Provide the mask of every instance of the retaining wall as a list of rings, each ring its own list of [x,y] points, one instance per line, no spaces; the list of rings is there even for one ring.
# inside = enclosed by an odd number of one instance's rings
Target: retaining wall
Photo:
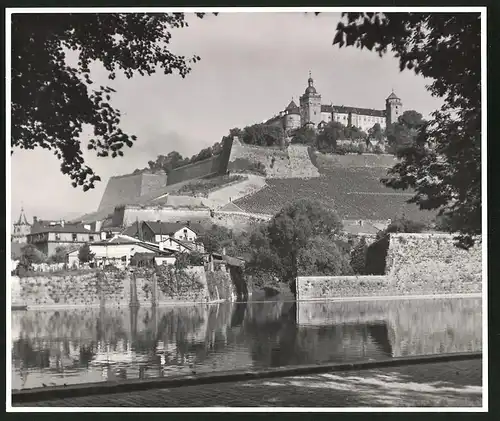
[[[177,168],[169,172],[167,183],[170,185],[188,180],[200,178],[215,174],[221,174],[225,173],[222,163],[224,156],[221,154],[198,162]]]
[[[79,274],[57,275],[46,274],[33,277],[11,277],[11,291],[12,303],[18,305],[26,305],[30,308],[45,307],[92,307],[104,305],[106,307],[127,307],[131,302],[131,288],[133,278],[129,271],[106,272],[105,280],[96,272]],[[188,273],[194,273],[203,286],[201,290],[190,291],[172,296],[165,295],[158,287],[157,292],[157,304],[176,302],[206,302],[210,300],[205,272],[203,267],[188,268]],[[139,305],[148,306],[152,305],[152,295],[151,291],[152,281],[152,276],[144,276],[144,272],[139,271],[135,277],[136,281],[137,300]]]
[[[337,168],[371,167],[386,168],[392,167],[394,165],[398,162],[397,158],[393,155],[387,154],[348,154],[344,155],[330,154],[325,154],[320,152],[316,152],[316,156],[320,167]]]
[[[449,234],[391,234],[386,262],[386,276],[314,276],[297,278],[297,300],[305,300],[350,297],[381,296],[429,295],[479,293],[482,291],[482,267],[481,246],[477,245],[468,251],[457,248],[454,244],[453,236]]]
[[[123,213],[117,218],[122,226],[129,226],[138,220],[153,221],[172,222],[181,221],[185,222],[187,221],[196,222],[210,219],[210,209],[207,207],[182,207],[146,206],[148,207],[134,206],[127,206],[121,211]]]
[[[147,195],[164,187],[167,183],[167,176],[163,173],[154,174],[152,173],[142,173],[138,174],[130,174],[122,176],[111,177],[108,182],[99,206],[98,211],[112,210],[116,206],[137,200],[140,196]]]
[[[265,167],[267,178],[304,178],[319,177],[318,169],[312,163],[308,151],[308,147],[303,145],[291,145],[286,149],[271,147],[250,146],[242,143],[238,139],[233,139],[231,152],[229,160],[228,169],[238,172],[238,168],[235,163],[238,159],[245,160],[255,163],[262,163]]]
[[[242,212],[218,211],[213,212],[212,224],[221,225],[233,230],[236,232],[245,230],[254,225],[257,224],[268,221],[272,218],[272,215],[260,214]]]

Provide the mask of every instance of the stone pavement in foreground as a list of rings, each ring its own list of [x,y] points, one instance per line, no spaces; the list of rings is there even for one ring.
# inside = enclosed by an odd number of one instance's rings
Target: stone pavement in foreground
[[[420,406],[455,407],[459,406],[480,407],[482,403],[482,359],[476,360],[423,364],[407,366],[279,378],[183,387],[62,399],[19,405],[14,406],[87,407],[363,407],[396,406],[409,407]]]

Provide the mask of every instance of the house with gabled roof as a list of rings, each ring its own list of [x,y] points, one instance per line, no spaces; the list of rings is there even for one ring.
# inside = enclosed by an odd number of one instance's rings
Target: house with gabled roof
[[[33,245],[47,256],[53,255],[58,247],[63,247],[67,248],[75,246],[79,248],[84,244],[95,241],[100,240],[100,233],[92,230],[82,224],[66,224],[63,220],[58,223],[53,222],[48,224],[42,223],[33,224],[32,230],[27,236],[27,243]]]
[[[193,224],[189,222],[183,223],[180,222],[174,223],[155,221],[136,221],[135,223],[123,231],[122,234],[141,239],[148,242],[157,243],[171,239],[175,239],[181,241],[194,243],[199,235],[203,232],[203,227],[198,224]]]
[[[126,235],[116,235],[113,238],[89,243],[90,252],[94,254],[94,260],[97,266],[104,266],[108,264],[112,264],[118,267],[124,267],[128,266],[132,257],[137,253],[150,255],[153,257],[160,257],[169,264],[175,263],[175,258],[177,250],[161,248],[158,244],[149,243]],[[70,266],[79,265],[78,254],[80,249],[75,249],[68,253],[68,263]]]

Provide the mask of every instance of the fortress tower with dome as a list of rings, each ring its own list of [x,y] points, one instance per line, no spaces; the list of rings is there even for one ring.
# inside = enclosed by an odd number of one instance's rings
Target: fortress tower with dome
[[[403,111],[403,105],[401,100],[393,91],[386,100],[384,110],[372,109],[340,105],[326,104],[322,104],[322,99],[321,95],[315,88],[313,79],[309,73],[308,85],[299,100],[298,106],[293,99],[286,108],[277,115],[266,121],[265,123],[282,127],[288,133],[293,130],[304,126],[308,126],[314,129],[321,128],[321,126],[335,120],[346,126],[355,126],[366,132],[378,122],[382,129],[395,122]]]

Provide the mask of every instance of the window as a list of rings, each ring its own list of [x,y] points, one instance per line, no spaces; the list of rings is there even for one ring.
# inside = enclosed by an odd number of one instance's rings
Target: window
[[[77,241],[77,234],[75,233],[73,234],[72,235],[72,239],[73,241]]]
[[[90,235],[89,237],[89,241],[94,241],[94,235]]]
[[[61,239],[60,234],[58,233],[56,233],[55,236],[56,241],[60,241]]]

